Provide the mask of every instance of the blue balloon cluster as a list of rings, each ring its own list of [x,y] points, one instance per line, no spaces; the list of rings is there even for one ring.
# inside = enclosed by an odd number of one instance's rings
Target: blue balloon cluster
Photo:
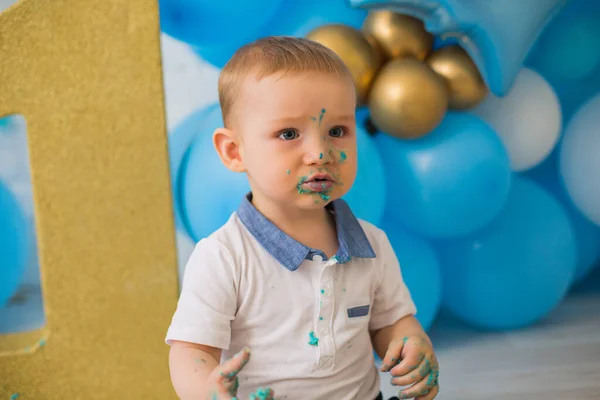
[[[4,307],[12,296],[16,291],[20,283],[27,265],[29,254],[31,238],[26,219],[16,199],[4,184],[0,181],[0,308]]]
[[[551,193],[525,178],[511,172],[506,151],[492,129],[477,117],[468,113],[448,113],[441,125],[428,135],[416,140],[400,140],[383,133],[372,134],[367,130],[368,110],[362,109],[357,112],[358,175],[354,185],[345,198],[359,217],[382,227],[386,232],[402,266],[403,275],[419,310],[417,317],[424,327],[429,329],[442,304],[473,325],[490,329],[509,329],[533,323],[551,311],[565,294],[571,283],[589,269],[597,254],[593,236],[588,236],[597,228],[570,208],[554,179],[557,174],[540,174],[548,183]],[[207,236],[226,222],[250,188],[244,175],[230,171],[221,163],[212,141],[212,132],[223,125],[220,107],[211,105],[194,113],[171,133],[173,191],[178,225],[197,241]],[[513,293],[507,301],[499,293]]]

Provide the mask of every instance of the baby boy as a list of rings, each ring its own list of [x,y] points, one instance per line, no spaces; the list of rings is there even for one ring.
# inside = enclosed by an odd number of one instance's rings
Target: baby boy
[[[268,37],[240,48],[224,68],[219,79],[219,94],[224,126],[213,133],[213,142],[222,162],[229,170],[247,174],[251,190],[237,210],[221,228],[197,244],[187,264],[180,299],[165,340],[170,346],[170,371],[174,387],[180,399],[210,399],[367,400],[382,399],[373,350],[383,359],[382,371],[391,373],[393,384],[404,387],[398,397],[431,400],[438,394],[438,365],[430,340],[414,316],[417,311],[402,277],[398,260],[383,230],[356,218],[342,197],[351,188],[357,172],[356,97],[352,76],[342,61],[328,48],[306,39],[287,37]]]

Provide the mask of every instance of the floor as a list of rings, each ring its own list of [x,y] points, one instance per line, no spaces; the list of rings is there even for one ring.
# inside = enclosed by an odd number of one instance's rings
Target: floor
[[[448,314],[442,314],[430,332],[440,364],[440,393],[435,400],[499,400],[512,399],[541,400],[600,400],[600,267],[586,282],[578,286],[555,311],[537,325],[524,330],[505,333],[485,333],[469,328]],[[382,389],[386,398],[394,396],[398,388],[391,385],[389,374],[382,374]]]

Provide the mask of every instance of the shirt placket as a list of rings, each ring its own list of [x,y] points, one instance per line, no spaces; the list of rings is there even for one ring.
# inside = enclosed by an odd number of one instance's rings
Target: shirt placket
[[[335,354],[335,348],[333,326],[333,321],[335,305],[335,295],[333,281],[336,261],[335,257],[326,262],[322,270],[320,278],[320,291],[319,295],[320,301],[320,311],[317,323],[317,332],[319,336],[320,357],[318,365],[319,369],[327,369],[332,368]]]

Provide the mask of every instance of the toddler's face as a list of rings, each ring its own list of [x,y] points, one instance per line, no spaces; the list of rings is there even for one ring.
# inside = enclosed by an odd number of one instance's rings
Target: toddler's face
[[[351,187],[356,177],[357,159],[355,113],[355,89],[350,78],[320,73],[306,73],[270,76],[257,82],[251,80],[245,85],[234,111],[234,129],[239,132],[241,141],[241,155],[254,196],[262,196],[272,202],[282,202],[302,208],[313,208],[322,207],[329,202],[343,196]]]

